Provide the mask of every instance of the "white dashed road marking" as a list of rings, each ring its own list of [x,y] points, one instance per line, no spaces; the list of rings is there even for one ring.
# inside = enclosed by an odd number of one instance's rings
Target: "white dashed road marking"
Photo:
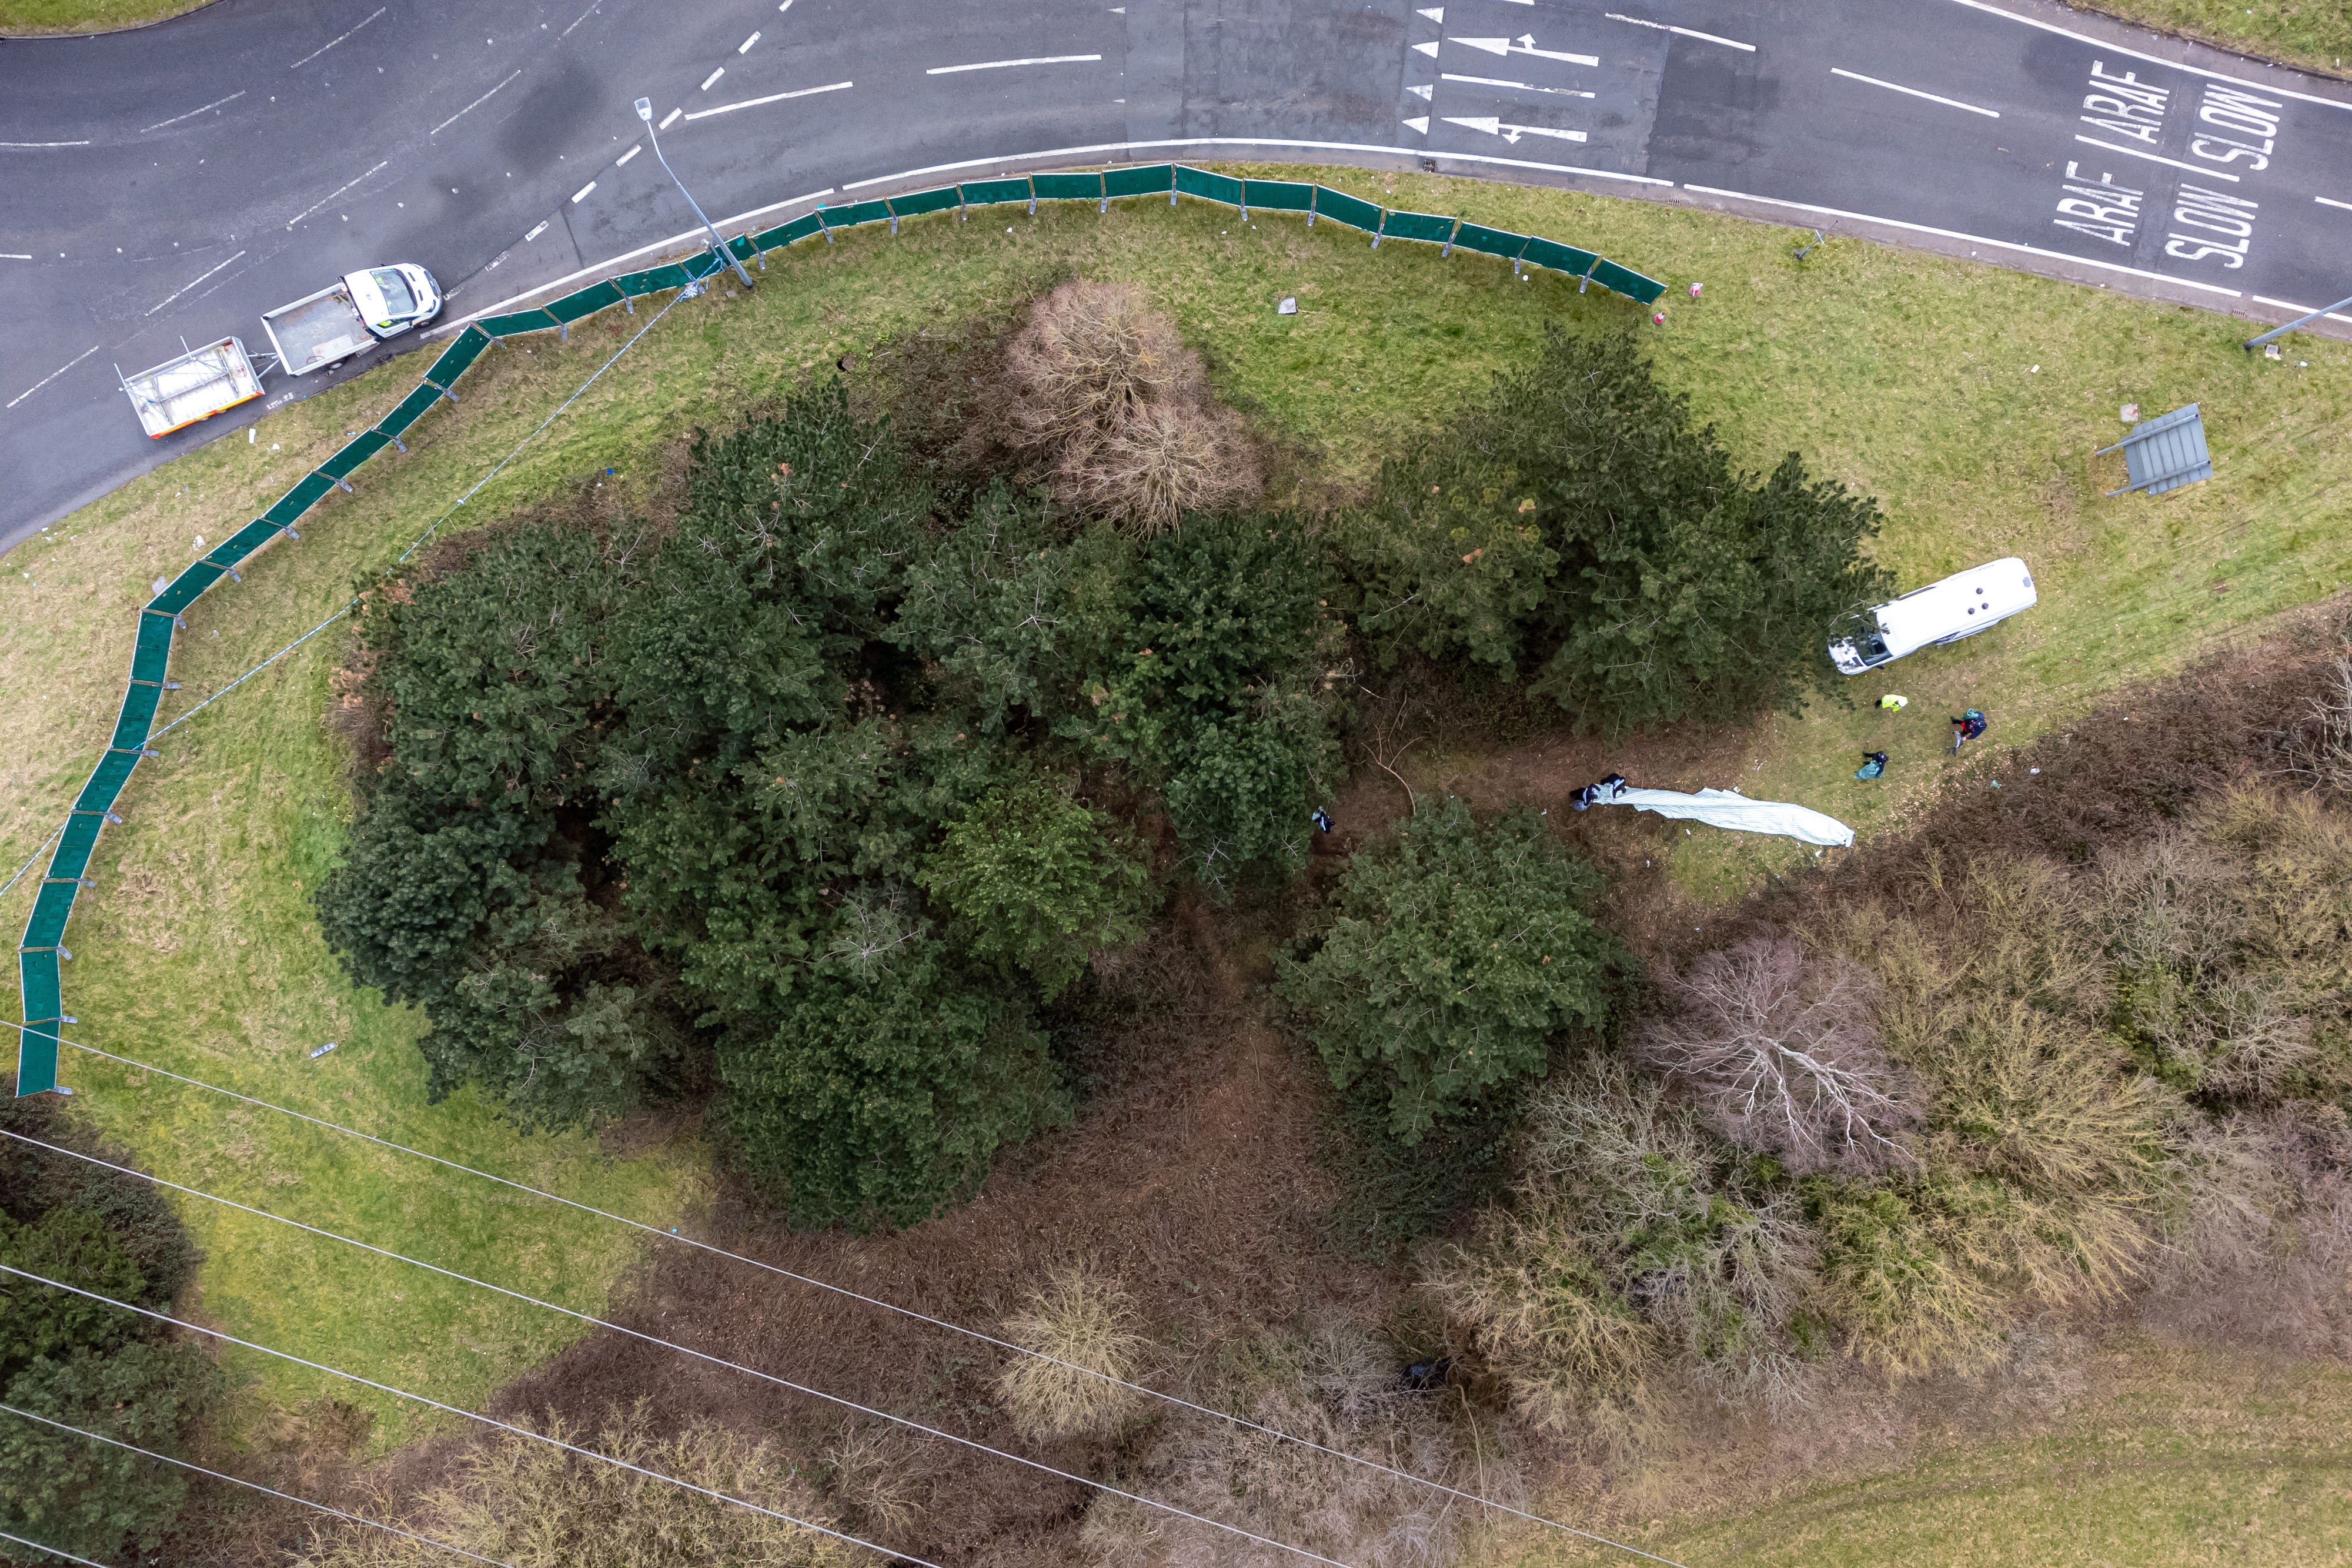
[[[522,73],[518,68],[480,97],[433,128],[428,136],[435,134],[479,106],[515,79]]]
[[[1680,26],[1668,25],[1615,13],[1606,13],[1608,19],[1669,32],[1675,35],[1728,47],[1747,52],[1757,52],[1754,45]]]
[[[667,129],[680,118],[684,112],[682,108],[674,108],[661,121],[657,129]]]
[[[389,160],[380,162],[373,168],[303,212],[289,222],[287,226],[289,231],[304,219],[325,208],[345,193],[388,166]]]
[[[6,403],[4,409],[12,409],[30,396],[99,350],[99,344],[93,346]]]
[[[699,90],[708,91],[725,73],[725,68],[721,67],[715,69],[700,85]]]
[[[737,52],[739,56],[746,54],[759,40],[761,35],[759,30],[754,30],[738,48]]]
[[[685,115],[685,119],[690,121],[793,99],[850,89],[854,84],[849,80],[818,87],[784,92],[723,105]]]
[[[144,314],[151,317],[247,254],[241,250],[213,267],[168,297]]]
[[[1832,75],[1990,118],[2000,118],[1999,112],[1941,96],[1837,68],[1831,68]]]
[[[295,62],[289,69],[299,68],[315,59],[351,37],[383,16],[388,7],[380,6],[374,12],[355,26],[310,55]]]
[[[2315,203],[2346,210],[2352,211],[2352,202],[2343,201],[2315,195]]]
[[[596,187],[596,182],[593,181],[572,194],[570,200],[572,204],[576,204],[587,197]]]
[[[528,243],[534,240],[550,226],[551,220],[543,220],[525,235],[524,241]]]
[[[141,128],[141,133],[164,128],[180,122],[225,105],[245,96],[247,89],[242,89],[195,110],[155,124]]]
[[[614,167],[624,166],[642,151],[642,144],[633,144],[615,162]]]
[[[1009,59],[928,68],[926,74],[933,76],[986,69],[1071,63],[1099,62],[1104,57],[1099,54],[1079,55]]]

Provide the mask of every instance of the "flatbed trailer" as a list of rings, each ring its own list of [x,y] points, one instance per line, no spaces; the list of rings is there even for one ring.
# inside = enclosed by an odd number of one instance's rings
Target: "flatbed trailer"
[[[152,438],[161,437],[262,395],[260,379],[240,339],[230,337],[185,352],[155,367],[129,376],[117,375],[136,410],[145,433]]]

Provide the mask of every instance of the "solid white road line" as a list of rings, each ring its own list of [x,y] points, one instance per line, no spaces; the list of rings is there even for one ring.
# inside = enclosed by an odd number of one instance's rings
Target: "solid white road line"
[[[1756,52],[1756,46],[1722,37],[1615,13],[1606,13],[1606,16],[1610,19],[1664,31],[1676,35],[1727,47],[1748,52]]]
[[[353,188],[388,166],[388,160],[380,162],[369,171],[331,193],[289,222],[287,227],[290,230],[305,218],[317,213]]]
[[[2316,308],[2254,295],[2247,297],[2253,301],[2290,311],[2299,318],[2312,314]],[[2330,311],[2323,319],[2333,320],[2352,323],[2352,316]]]
[[[1563,96],[1574,96],[1588,99],[1596,97],[1593,91],[1545,87],[1521,82],[1447,72],[1440,74],[1443,80]]]
[[[486,101],[519,77],[522,72],[518,68],[483,95],[433,128],[427,135],[434,135]]]
[[[685,119],[689,121],[793,99],[851,89],[854,84],[850,80],[812,88],[784,92],[723,105],[685,115]]]
[[[615,168],[624,166],[642,151],[643,143],[632,145],[614,163]]]
[[[2166,157],[2139,149],[2104,141],[2078,134],[2074,140],[2095,147],[2200,174],[2236,183],[2240,177],[2236,174]]]
[[[98,351],[100,345],[92,345],[90,348],[4,405],[0,405],[0,411],[12,410],[25,400]]]
[[[0,142],[0,149],[29,150],[81,147],[91,145],[91,141],[84,141],[42,142]]]
[[[1513,124],[1501,121],[1495,116],[1481,117],[1439,117],[1445,122],[1492,135],[1502,135],[1514,143],[1524,133],[1580,142],[1587,141],[1585,132]]]
[[[247,89],[241,89],[236,92],[191,111],[155,124],[141,128],[141,133],[164,128],[225,105],[245,96]]]
[[[760,30],[754,30],[739,47],[737,51],[739,56],[746,54],[759,40],[761,36]]]
[[[1686,183],[1682,188],[1695,193],[1724,196],[1823,215],[1847,218],[1911,232],[1921,233],[2018,253],[2032,255],[2150,279],[2233,298],[2243,298],[2240,290],[2019,243],[1992,239],[1951,230],[1809,204],[1758,195],[1752,193]]]
[[[150,318],[224,268],[244,256],[247,253],[240,250],[179,289],[143,314]]]
[[[299,68],[318,57],[385,14],[387,7],[380,6],[374,12],[355,26],[310,55],[295,62],[289,69]]]
[[[677,121],[684,112],[682,108],[675,108],[661,121],[657,129],[667,129],[674,123]]]
[[[1598,56],[1541,49],[1534,47],[1531,35],[1524,35],[1520,39],[1447,37],[1445,42],[1471,47],[1499,56],[1516,54],[1591,67],[1599,65]]]
[[[1837,68],[1831,68],[1832,75],[1991,118],[2000,118],[1999,112],[1898,84]]]
[[[925,74],[932,76],[997,68],[1070,63],[1086,63],[1101,61],[1101,54],[1058,56],[1000,60],[929,68]]]
[[[28,261],[34,258],[29,254],[0,253],[0,259],[10,260],[22,260]]]
[[[2352,101],[2294,91],[2270,82],[2258,82],[2124,47],[2045,21],[2014,13],[1979,0],[1953,0],[1956,4],[2095,47],[2099,49],[2242,87],[2258,93],[2273,94],[2338,109],[2352,110]]]
[[[698,90],[707,91],[725,74],[725,68],[721,67],[717,68],[707,78],[701,83]]]
[[[2352,212],[2352,203],[2321,196],[2315,196],[2315,203],[2347,210]]]
[[[593,180],[572,194],[570,200],[572,204],[576,204],[586,198],[596,187],[596,182]]]

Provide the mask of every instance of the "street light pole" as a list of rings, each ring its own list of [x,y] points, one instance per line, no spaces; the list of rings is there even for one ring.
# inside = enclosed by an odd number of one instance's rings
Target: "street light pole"
[[[667,163],[659,145],[654,124],[651,99],[640,97],[635,103],[635,112],[646,127],[648,137],[657,158],[709,235],[713,245],[729,260],[744,288],[750,290],[753,282],[740,259],[736,258],[690,193]]]
[[[2299,328],[2352,306],[2352,298],[2312,312],[2273,330],[2245,340],[2242,346],[2249,351]]]

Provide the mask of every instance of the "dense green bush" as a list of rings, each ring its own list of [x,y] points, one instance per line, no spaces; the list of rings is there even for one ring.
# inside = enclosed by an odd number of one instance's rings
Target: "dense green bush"
[[[166,1453],[184,1451],[188,1428],[218,1394],[222,1381],[212,1362],[152,1320],[41,1283],[0,1274],[0,1401],[44,1417]],[[0,1156],[0,1263],[152,1310],[167,1312],[198,1260],[193,1243],[159,1192],[147,1183],[75,1159],[11,1142]],[[71,1552],[113,1562],[156,1552],[181,1510],[185,1495],[184,1473],[52,1427],[0,1413],[0,1531]],[[88,1146],[57,1112],[54,1096],[15,1098],[13,1082],[0,1081],[0,1128],[65,1147]],[[17,1562],[16,1548],[5,1548],[0,1557]]]
[[[1599,886],[1598,875],[1562,847],[1535,812],[1520,809],[1483,822],[1456,797],[1401,822],[1393,841],[1352,857],[1332,920],[1311,938],[1307,956],[1284,960],[1277,988],[1343,1091],[1367,1080],[1385,1104],[1391,1134],[1410,1145],[1497,1089],[1544,1072],[1553,1044],[1570,1030],[1596,1030],[1607,1019],[1618,949],[1584,911]]]
[[[1372,501],[1343,529],[1361,631],[1391,656],[1408,649],[1435,659],[1465,656],[1531,682],[1586,725],[1613,732],[1688,717],[1730,721],[1833,687],[1824,644],[1843,616],[1885,595],[1889,579],[1860,554],[1879,526],[1875,504],[1809,475],[1794,453],[1764,477],[1739,474],[1710,428],[1696,426],[1686,399],[1659,387],[1630,337],[1573,337],[1555,329],[1535,361],[1509,375],[1444,439],[1422,443],[1384,467]]]

